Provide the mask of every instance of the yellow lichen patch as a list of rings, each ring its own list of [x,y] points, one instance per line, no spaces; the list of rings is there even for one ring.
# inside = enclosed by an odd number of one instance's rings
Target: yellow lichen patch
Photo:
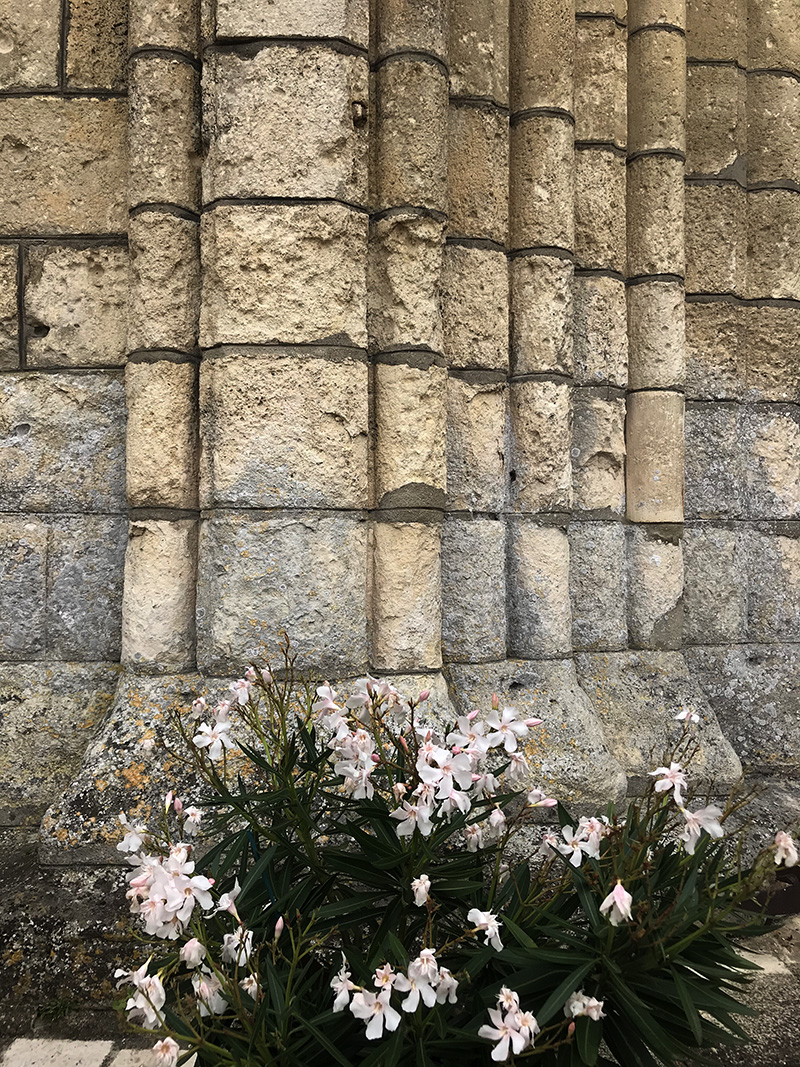
[[[150,778],[145,769],[145,764],[140,762],[121,768],[120,773],[126,780],[126,789],[135,788],[141,788],[150,783]]]
[[[99,791],[104,791],[108,784],[105,779],[95,779],[95,788]]]

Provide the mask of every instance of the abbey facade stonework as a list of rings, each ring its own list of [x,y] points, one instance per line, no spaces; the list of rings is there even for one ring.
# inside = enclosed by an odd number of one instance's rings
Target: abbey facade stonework
[[[165,716],[204,689],[221,690],[286,626],[303,666],[334,682],[371,671],[431,692],[433,708],[466,710],[500,697],[546,722],[529,754],[537,779],[577,802],[604,800],[638,788],[682,709],[701,715],[700,774],[721,794],[746,770],[765,784],[764,811],[797,817],[800,719],[800,16],[798,0],[566,0],[14,0],[10,0],[0,12],[0,836],[8,854],[63,881],[116,860],[117,812],[147,809],[175,767],[162,743]]]

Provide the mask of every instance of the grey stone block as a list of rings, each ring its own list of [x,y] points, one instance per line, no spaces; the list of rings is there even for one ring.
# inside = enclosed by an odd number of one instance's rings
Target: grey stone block
[[[628,533],[628,623],[630,643],[636,649],[680,649],[683,642],[683,602],[684,578],[682,548],[679,540],[660,535],[658,528],[652,529],[646,526],[632,526]]]
[[[478,662],[505,658],[506,642],[505,528],[503,522],[483,518],[469,519],[446,517],[442,531],[442,648],[445,660],[461,662]]]
[[[621,523],[603,522],[573,522],[569,525],[570,595],[572,611],[572,640],[574,648],[582,650],[601,649],[626,649],[628,637],[626,611],[627,577],[624,527]]]
[[[509,634],[508,645],[512,655],[531,658],[564,656],[570,653],[572,646],[569,582],[569,545],[566,531],[558,526],[538,524],[531,520],[516,518],[508,523]]]
[[[277,645],[278,630],[287,629],[299,656],[298,665],[333,675],[363,671],[367,661],[366,606],[366,523],[358,518],[340,515],[300,514],[258,518],[236,515],[216,516],[201,524],[197,605],[198,664],[206,673],[239,671],[250,659]]]
[[[686,363],[686,399],[709,400],[742,398],[745,390],[746,362],[744,308],[725,301],[708,303],[690,302],[685,303]]]
[[[687,518],[716,518],[739,517],[742,513],[743,480],[740,406],[726,403],[687,403],[685,418],[686,448],[685,453],[685,510]]]
[[[741,535],[742,547],[745,554],[748,579],[749,636],[752,641],[769,643],[800,640],[800,538],[746,528]]]
[[[505,495],[506,388],[502,383],[480,384],[451,376],[447,382],[447,490],[448,506],[453,509],[499,511],[503,506]]]
[[[70,373],[44,375],[32,372],[4,375],[0,380],[0,511],[121,511],[125,506],[125,396],[121,373],[112,372],[84,374]]]
[[[742,420],[743,479],[744,513],[748,518],[759,519],[763,518],[792,519],[800,517],[800,465],[797,458],[800,453],[800,409],[795,405],[764,404],[744,409]]]
[[[507,660],[500,663],[477,665],[449,665],[446,669],[459,715],[476,708],[489,713],[493,691],[498,693],[501,706],[514,706],[520,718],[537,717],[544,720],[542,726],[533,728],[523,747],[531,768],[531,784],[551,791],[565,803],[589,806],[620,799],[624,795],[626,783],[622,769],[604,742],[596,714],[579,685],[572,660]]]
[[[689,709],[700,715],[700,723],[693,728],[700,746],[689,767],[688,777],[696,788],[714,786],[715,790],[726,792],[741,776],[741,765],[693,671],[679,652],[631,652],[581,653],[576,656],[576,665],[581,686],[597,714],[608,749],[629,776],[629,788],[639,792],[649,779],[649,772],[657,766],[681,736],[684,725],[673,718],[679,711]]]
[[[0,369],[15,369],[19,364],[17,291],[17,261],[18,255],[17,246],[0,246]]]
[[[42,657],[46,647],[46,577],[48,532],[46,524],[37,518],[21,516],[0,518],[0,655],[6,659],[28,659]]]
[[[738,531],[704,524],[686,525],[683,539],[685,580],[684,587],[684,641],[691,645],[718,644],[743,641],[747,635],[747,614],[748,598],[745,559]]]

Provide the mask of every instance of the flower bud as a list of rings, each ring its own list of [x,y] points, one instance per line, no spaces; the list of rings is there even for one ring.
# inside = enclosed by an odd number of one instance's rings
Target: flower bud
[[[284,920],[282,916],[280,916],[276,923],[274,935],[274,940],[277,941],[280,937],[283,931],[284,927]]]
[[[380,757],[377,753],[373,753],[371,756],[371,761],[375,764],[379,764],[380,762]]]
[[[574,1021],[569,1023],[568,1030],[568,1037],[572,1037],[574,1034],[576,1026]]]
[[[399,782],[394,785],[392,791],[397,803],[401,803],[400,802],[407,791],[407,787],[405,783]]]
[[[165,812],[168,812],[171,806],[173,799],[173,793],[171,790],[166,794],[165,801]]]
[[[467,717],[468,721],[472,722],[479,714],[479,709],[475,709],[469,713]]]
[[[422,703],[428,700],[430,696],[430,689],[423,689],[420,693],[418,697],[418,703]]]
[[[498,695],[495,691],[492,696],[491,706],[493,710],[499,710],[499,699]]]
[[[262,680],[266,685],[270,685],[273,681],[271,673],[268,668],[263,668],[261,671]]]
[[[256,681],[257,673],[255,669],[251,665],[245,672],[244,676],[246,681],[251,683]]]
[[[179,815],[182,811],[184,806],[179,797],[175,797],[173,803],[174,811]]]

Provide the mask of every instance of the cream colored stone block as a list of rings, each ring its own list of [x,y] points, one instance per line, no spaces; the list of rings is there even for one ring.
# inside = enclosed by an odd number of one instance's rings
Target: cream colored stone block
[[[645,156],[632,161],[627,170],[627,225],[628,275],[671,273],[683,275],[685,266],[684,253],[684,164],[680,160],[662,156]]]
[[[686,0],[628,0],[628,7],[627,11],[629,33],[633,33],[645,27],[669,25],[684,28],[686,23]],[[678,34],[668,34],[673,37]]]
[[[575,61],[575,139],[581,141],[604,141],[623,146],[627,143],[627,51],[624,30],[612,19],[589,19],[576,21]]]
[[[203,302],[201,313],[201,343],[205,348],[221,343],[320,342],[366,346],[366,276],[365,265],[367,222],[363,214],[333,203],[323,204],[220,206],[203,216],[201,231],[204,275]]]
[[[683,631],[683,595],[684,581],[682,543],[664,539],[644,528],[635,528],[629,531],[628,560],[629,573],[628,588],[628,623],[631,642],[634,648],[649,649],[675,649],[682,647]]]
[[[314,358],[314,349],[299,355],[293,350],[255,355],[247,351],[208,357],[201,366],[201,506],[366,508],[367,502],[368,369],[365,362],[343,358]]]
[[[174,349],[190,351],[197,347],[201,294],[199,224],[167,213],[145,211],[131,217],[129,227],[130,274],[128,295],[127,338],[129,351],[144,349]]]
[[[573,100],[573,67],[575,24],[573,0],[543,0],[538,4],[511,2],[510,43],[510,91],[512,112],[537,107],[556,107],[571,111]]]
[[[744,349],[746,353],[748,394],[759,400],[797,402],[800,398],[800,318],[797,307],[762,307],[742,308],[744,320]]]
[[[128,362],[125,375],[128,414],[126,458],[128,503],[132,507],[163,507],[192,508],[197,506],[197,431],[196,398],[197,367],[192,363],[178,363],[162,360],[154,363]]]
[[[800,260],[794,253],[800,245],[800,196],[790,190],[770,189],[748,193],[747,220],[747,296],[800,299]]]
[[[770,74],[750,74],[747,83],[747,179],[749,183],[787,179],[800,182],[800,141],[796,129],[798,112],[800,108],[800,85],[797,78]]]
[[[508,230],[508,117],[491,107],[458,105],[449,108],[447,155],[448,159],[449,235],[487,238],[505,246]]]
[[[746,194],[737,184],[720,185],[687,185],[685,192],[686,288],[690,292],[743,293],[745,286],[748,252],[747,245]]]
[[[573,291],[574,277],[573,264],[568,260],[550,256],[532,255],[512,258],[510,265],[510,343],[512,373],[517,374],[554,372],[570,376],[573,368]]]
[[[569,590],[569,543],[565,530],[555,526],[541,526],[527,520],[516,519],[510,522],[508,531],[509,601],[509,647],[512,655],[527,658],[565,656],[571,653],[571,612]]]
[[[124,233],[127,223],[127,104],[124,99],[34,97],[0,99],[0,127],[4,132],[0,156],[0,186],[4,190],[0,209],[0,231],[7,233]]]
[[[25,293],[28,365],[40,367],[124,363],[126,346],[125,327],[125,307],[128,278],[128,254],[126,248],[97,246],[83,249],[66,246],[33,246],[28,250]]]
[[[573,281],[574,303],[572,326],[574,353],[574,372],[576,384],[592,385],[605,383],[625,387],[628,371],[629,344],[625,311],[626,295],[624,281],[596,275],[575,276]]]
[[[447,370],[432,364],[427,370],[405,365],[378,365],[374,369],[375,457],[376,502],[380,506],[389,506],[388,496],[393,500],[391,506],[431,506],[430,489],[438,490],[443,503],[446,486],[446,400]],[[421,492],[426,499],[415,499]]]
[[[538,114],[526,118],[510,128],[510,198],[509,203],[510,245],[512,249],[551,246],[572,250],[574,240],[574,133],[572,125],[565,117]]]
[[[368,125],[359,118],[368,108],[368,65],[366,57],[341,53],[325,46],[287,47],[264,47],[254,55],[229,52],[210,53],[204,67],[204,139],[208,146],[203,172],[203,193],[206,203],[222,197],[290,196],[295,197],[329,197],[364,204],[367,194]]]
[[[448,0],[382,0],[376,19],[376,52],[378,57],[406,50],[433,54],[443,58],[447,56],[447,18]]]
[[[748,67],[753,68],[773,68],[796,71],[800,70],[800,35],[797,31],[798,26],[796,7],[792,0],[752,0],[747,7],[747,23]]]
[[[138,520],[131,523],[126,557],[122,615],[122,662],[131,667],[166,667],[185,671],[192,666],[195,629],[195,587],[197,572],[197,523],[192,520],[170,521]]]
[[[742,444],[744,448],[744,473],[746,504],[746,515],[751,518],[800,519],[800,465],[797,460],[800,453],[800,426],[795,405],[764,404],[743,411]]]
[[[447,176],[446,139],[448,104],[448,81],[439,67],[420,59],[405,56],[382,63],[376,75],[377,110],[375,142],[376,176],[376,209],[410,205],[445,211],[447,207]]]
[[[114,90],[124,89],[126,81],[126,66],[128,39],[128,0],[70,0],[67,32],[66,65],[66,83],[69,88],[98,88]]]
[[[614,153],[602,150],[583,149],[575,153],[575,262],[579,268],[624,270],[626,251],[626,161]]]
[[[445,354],[449,365],[455,367],[505,370],[508,366],[508,337],[509,293],[508,266],[505,252],[448,244],[444,250],[442,281],[442,315]]]
[[[154,46],[181,49],[193,54],[197,51],[201,0],[160,0],[156,5],[150,0],[128,0],[129,14],[129,42],[131,50],[149,46]]]
[[[450,72],[451,93],[458,95],[487,97],[501,104],[508,104],[509,0],[475,0],[468,5],[455,0],[449,0],[449,49],[448,60]]]
[[[513,383],[510,388],[511,458],[510,462],[511,498],[514,511],[541,512],[568,510],[572,504],[570,448],[572,423],[569,385],[559,382],[533,380]]]
[[[30,89],[53,88],[58,85],[58,63],[60,20],[60,6],[57,0],[25,0],[25,2],[5,4],[0,15],[0,89]]]
[[[412,213],[398,213],[379,220],[372,225],[368,263],[367,322],[371,347],[379,351],[407,348],[418,348],[439,352],[443,349],[441,296],[440,291],[444,235],[444,223],[433,218]]]
[[[631,389],[676,387],[683,384],[686,371],[685,346],[685,314],[684,287],[678,282],[665,282],[653,281],[631,286],[627,289],[628,345],[628,378]]]
[[[733,66],[717,65],[689,65],[687,69],[687,155],[686,168],[688,174],[713,175],[736,166],[740,157],[747,153],[748,179],[750,168],[751,148],[748,143],[746,107],[749,84],[745,72]]]
[[[112,1041],[79,1041],[18,1038],[10,1047],[3,1058],[3,1067],[63,1067],[101,1067],[114,1047]]]
[[[16,245],[0,246],[0,369],[15,369],[19,363],[17,286],[18,282],[18,250]]]
[[[743,66],[747,64],[748,43],[747,38],[747,12],[748,0],[731,0],[723,4],[709,4],[707,0],[686,0],[687,30],[687,51],[689,56],[701,59],[726,59],[740,62]]]
[[[684,441],[684,399],[682,394],[665,391],[652,392],[644,391],[629,394],[626,429],[627,462],[626,471],[627,516],[631,522],[681,522],[683,518]]]
[[[503,383],[484,383],[450,376],[447,385],[447,502],[450,509],[476,511],[501,511],[505,501],[505,475],[506,389]]]
[[[745,386],[747,353],[744,344],[744,308],[726,301],[708,303],[687,302],[685,306],[686,348],[686,385],[687,397],[701,399],[728,399],[742,396]]]
[[[377,522],[372,527],[373,549],[371,604],[372,632],[372,662],[378,671],[435,668],[441,666],[441,564],[440,553],[441,525],[415,522]]]
[[[592,390],[575,390],[572,459],[572,478],[574,507],[580,511],[606,510],[613,514],[623,515],[625,510],[625,402],[623,398],[598,395]]]
[[[129,200],[131,207],[146,203],[171,203],[192,210],[198,209],[200,192],[199,156],[199,90],[198,75],[193,66],[182,60],[145,53],[134,58],[130,68],[129,109],[128,125],[130,146]]]
[[[686,114],[686,45],[684,37],[675,32],[640,32],[628,39],[628,149],[631,154],[665,147],[683,152],[686,142],[685,118]]]
[[[312,37],[341,38],[364,47],[368,45],[368,0],[276,0],[266,6],[262,0],[218,0],[216,14],[216,26],[218,37]]]

